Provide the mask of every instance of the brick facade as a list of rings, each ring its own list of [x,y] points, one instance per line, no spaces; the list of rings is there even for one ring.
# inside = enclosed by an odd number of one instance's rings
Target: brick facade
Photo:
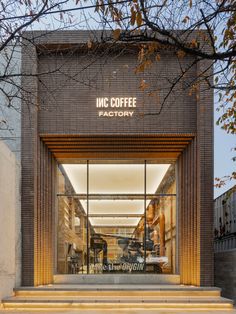
[[[158,158],[168,157],[177,160],[178,168],[178,192],[179,268],[182,283],[209,286],[213,284],[212,214],[213,209],[212,196],[212,153],[213,105],[212,92],[205,88],[204,84],[200,85],[198,99],[186,89],[186,84],[192,80],[200,70],[207,67],[208,63],[202,63],[197,67],[193,65],[185,78],[178,83],[165,102],[172,79],[180,74],[179,63],[174,53],[164,51],[161,55],[161,61],[156,63],[144,73],[135,74],[134,69],[137,62],[137,50],[135,46],[111,45],[98,45],[89,51],[86,44],[91,36],[99,38],[100,32],[90,33],[86,31],[67,31],[48,34],[38,32],[26,33],[23,45],[22,74],[40,74],[36,76],[24,76],[23,80],[24,98],[22,112],[22,232],[23,236],[22,259],[22,285],[46,284],[52,282],[54,257],[54,234],[55,170],[57,158],[91,156],[91,152],[99,157],[106,156],[106,150],[95,144],[99,140],[113,136],[112,145],[109,146],[109,157],[134,156],[143,153],[143,158],[153,157]],[[123,97],[137,97],[137,106],[132,117],[121,117],[117,118],[98,117],[98,110],[96,106],[96,97]],[[81,152],[81,141],[84,137],[92,142],[86,151]],[[188,67],[194,59],[187,57],[181,61],[183,68]],[[51,137],[57,146],[53,151],[46,139]],[[148,89],[143,92],[140,88],[140,81],[148,85]],[[74,148],[66,149],[67,145],[72,140],[77,143]],[[146,144],[150,136],[155,149]],[[141,145],[132,150],[133,140]],[[165,137],[168,137],[168,150],[165,145]],[[183,143],[176,146],[175,138]],[[117,141],[124,137],[122,146]],[[65,143],[59,145],[64,137]]]

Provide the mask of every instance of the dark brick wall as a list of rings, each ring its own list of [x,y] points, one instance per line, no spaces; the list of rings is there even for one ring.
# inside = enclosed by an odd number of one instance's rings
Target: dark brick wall
[[[36,215],[37,207],[37,178],[38,164],[37,149],[38,137],[37,108],[35,105],[37,102],[37,82],[36,78],[26,76],[22,76],[22,86],[26,87],[24,94],[23,92],[22,109],[22,156],[21,160],[22,164],[22,171],[21,194],[22,201],[21,208],[22,242],[22,285],[34,285],[34,276],[35,270],[34,259],[37,252],[35,249],[36,240],[35,227],[37,223]],[[23,58],[22,65],[22,73],[30,73],[35,74],[37,71],[37,64],[35,61],[37,57],[35,46],[28,44],[22,46],[22,54]]]
[[[153,64],[151,68],[140,74],[135,74],[135,68],[137,64],[137,53],[124,51],[117,54],[106,52],[104,57],[104,51],[98,52],[93,51],[85,54],[80,53],[66,54],[53,53],[39,57],[39,73],[52,72],[41,77],[41,82],[39,86],[39,133],[73,134],[82,133],[153,133],[174,133],[178,132],[189,133],[196,133],[196,95],[189,95],[189,89],[185,88],[187,84],[196,74],[196,69],[194,65],[186,76],[176,86],[168,98],[167,96],[173,81],[181,75],[180,67],[174,54],[166,53],[161,56],[161,61]],[[137,107],[132,118],[122,117],[116,118],[98,117],[98,109],[96,109],[96,97],[137,97]],[[182,68],[189,66],[194,60],[187,57],[182,60]],[[148,86],[143,92],[140,88],[140,84],[143,79]],[[162,111],[161,106],[166,98]]]
[[[213,127],[213,92],[209,88],[206,82],[202,81],[199,88],[197,110],[197,156],[196,160],[197,172],[197,206],[199,215],[198,216],[197,225],[199,229],[198,234],[200,241],[197,257],[200,263],[200,283],[205,286],[214,284],[214,266],[213,259],[214,261],[213,248],[213,213]],[[212,69],[210,61],[205,60],[198,63],[197,73],[203,73],[204,69],[208,69],[205,73],[205,75],[212,75]]]

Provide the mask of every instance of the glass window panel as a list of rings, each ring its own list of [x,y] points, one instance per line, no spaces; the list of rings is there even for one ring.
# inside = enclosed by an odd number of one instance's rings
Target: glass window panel
[[[86,163],[83,163],[79,164],[63,164],[63,168],[76,194],[86,194],[87,192],[87,165]]]
[[[171,196],[176,193],[175,164],[157,165],[147,163],[146,167],[147,171],[146,173],[147,185],[149,188],[154,181],[153,173],[159,176],[155,181],[156,187],[154,186],[151,190],[155,190],[155,194],[162,194],[165,196],[158,196],[147,200],[146,209],[146,272],[169,273],[175,273],[175,256],[176,234],[176,200],[175,196]]]
[[[146,162],[146,198],[145,194],[145,162],[137,160],[127,162],[123,160],[105,161],[88,161],[77,164],[67,164],[59,166],[58,177],[58,232],[58,273],[86,274],[125,273],[130,274],[143,272],[152,273],[175,273],[176,231],[176,194],[175,166],[171,164],[161,164],[154,161]],[[89,178],[89,188],[87,184],[87,178]],[[87,188],[89,192],[87,196]]]
[[[165,175],[167,171],[170,166],[170,164],[151,164],[147,163],[146,172],[146,193],[148,194],[152,194],[156,193],[157,190]]]
[[[59,166],[58,171],[58,194],[64,194],[58,197],[57,225],[58,225],[57,250],[57,272],[60,274],[68,274],[87,273],[87,202],[86,200],[81,201],[73,195],[79,191],[76,190],[77,184],[76,180],[80,180],[81,193],[86,193],[84,186],[86,187],[87,183],[87,163],[77,165],[67,165]]]

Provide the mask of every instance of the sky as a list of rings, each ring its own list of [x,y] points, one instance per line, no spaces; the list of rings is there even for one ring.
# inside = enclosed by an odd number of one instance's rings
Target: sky
[[[236,170],[236,162],[233,162],[232,158],[236,155],[236,152],[231,149],[236,146],[236,135],[228,134],[218,126],[215,123],[214,128],[214,177],[222,177],[231,173]],[[214,188],[214,198],[218,197],[225,192],[234,185],[236,184],[235,180],[233,181],[229,181],[226,185],[221,188]],[[215,122],[216,122],[218,115],[215,109]],[[216,108],[216,103],[215,106]]]

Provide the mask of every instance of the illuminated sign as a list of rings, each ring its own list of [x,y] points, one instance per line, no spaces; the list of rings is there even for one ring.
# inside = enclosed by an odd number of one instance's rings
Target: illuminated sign
[[[96,101],[96,108],[100,109],[102,109],[98,111],[98,116],[101,117],[132,117],[134,112],[134,108],[136,108],[137,97],[116,97],[107,98],[109,97],[105,97],[103,98],[97,98]]]

